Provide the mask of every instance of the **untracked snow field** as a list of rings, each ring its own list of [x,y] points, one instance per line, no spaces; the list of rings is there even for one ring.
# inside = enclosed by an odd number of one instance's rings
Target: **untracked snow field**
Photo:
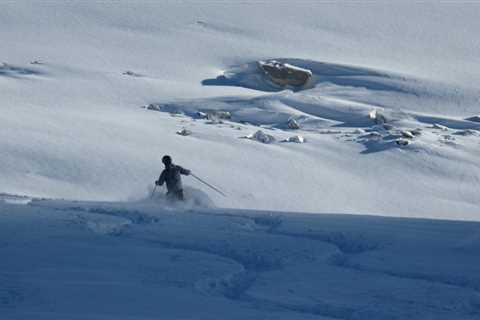
[[[0,319],[352,319],[480,319],[480,55],[480,5],[473,2],[437,2],[189,1],[47,2],[23,1],[0,1]],[[165,200],[163,187],[151,192],[161,170],[163,154],[227,194],[223,196],[192,177],[183,177],[187,202],[173,205]],[[304,85],[281,85],[259,66],[264,63],[292,66],[298,70],[308,70],[309,79]]]

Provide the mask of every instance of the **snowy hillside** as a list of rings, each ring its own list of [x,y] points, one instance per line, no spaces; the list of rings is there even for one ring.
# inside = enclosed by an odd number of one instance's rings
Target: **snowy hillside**
[[[480,314],[479,244],[480,196],[480,60],[479,55],[480,5],[475,3],[355,2],[342,3],[265,1],[185,2],[4,1],[0,3],[0,151],[0,319],[478,319]],[[183,177],[187,202],[173,206],[165,201],[164,187],[151,190],[163,166],[160,160],[164,154],[227,194],[223,196],[192,177]],[[301,74],[302,84],[285,85],[284,72]]]
[[[323,212],[372,213],[391,215],[477,219],[479,171],[477,162],[480,139],[477,131],[479,124],[465,119],[480,114],[478,82],[477,36],[479,5],[383,4],[344,5],[301,3],[297,5],[260,3],[143,3],[97,4],[85,2],[39,4],[39,2],[3,2],[0,18],[3,54],[0,71],[2,114],[1,136],[0,191],[9,194],[83,200],[127,200],[144,198],[161,168],[160,157],[167,152],[179,163],[224,189],[230,195],[227,200],[210,193],[216,205],[223,207]],[[313,71],[310,85],[292,91],[273,86],[256,67],[256,60],[282,59]],[[295,135],[303,135],[308,143],[262,145],[240,138],[256,132],[264,124],[264,131],[280,140]],[[207,109],[233,110],[234,119],[219,125],[206,125],[205,121],[194,121],[191,112]],[[401,130],[423,129],[423,134],[404,149],[394,144]],[[168,112],[158,113],[141,108],[150,104],[171,106],[185,116],[171,117]],[[388,131],[376,126],[369,113],[381,112],[392,126]],[[283,130],[290,116],[303,123],[300,131]],[[186,138],[175,134],[184,127],[193,133]],[[198,189],[204,187],[189,179],[186,184]],[[449,127],[447,131],[430,127],[436,123]],[[237,127],[239,121],[249,122]]]

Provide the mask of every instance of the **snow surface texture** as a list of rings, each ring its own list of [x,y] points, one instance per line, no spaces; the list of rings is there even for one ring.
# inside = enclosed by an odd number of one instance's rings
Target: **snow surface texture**
[[[0,255],[5,258],[0,265],[0,318],[5,319],[240,319],[476,319],[480,316],[480,264],[479,245],[480,227],[479,223],[366,216],[293,214],[241,210],[193,209],[165,206],[162,201],[130,203],[105,203],[33,200],[27,205],[0,204]]]

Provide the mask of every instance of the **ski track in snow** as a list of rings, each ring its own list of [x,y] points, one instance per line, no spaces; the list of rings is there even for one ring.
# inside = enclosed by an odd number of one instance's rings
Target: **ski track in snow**
[[[396,239],[401,233],[403,223],[426,231],[417,233],[419,243],[430,232],[436,232],[435,226],[429,227],[423,220],[393,219],[346,216],[301,216],[299,222],[296,217],[285,213],[267,213],[217,209],[180,211],[176,209],[164,211],[153,203],[141,204],[76,203],[38,200],[24,206],[34,211],[38,208],[45,212],[54,211],[67,216],[72,226],[83,225],[86,229],[102,237],[111,236],[125,244],[140,242],[151,248],[170,251],[172,256],[186,256],[200,254],[224,261],[231,261],[233,270],[219,277],[202,277],[192,283],[182,280],[166,279],[150,267],[143,269],[147,282],[182,288],[191,288],[201,294],[214,298],[223,297],[237,303],[246,304],[258,312],[283,312],[329,319],[369,319],[377,311],[379,320],[396,314],[377,306],[359,303],[350,304],[337,299],[333,302],[329,297],[312,293],[305,296],[300,292],[298,298],[293,288],[290,298],[262,293],[266,279],[277,273],[285,277],[300,265],[299,272],[320,268],[321,272],[352,272],[355,277],[365,277],[378,282],[379,288],[400,282],[414,287],[423,288],[433,287],[440,292],[444,292],[448,295],[453,289],[462,290],[462,296],[470,297],[471,302],[460,308],[455,301],[442,303],[453,303],[448,311],[438,309],[441,302],[428,307],[421,307],[423,302],[404,312],[418,312],[420,320],[427,314],[462,315],[462,319],[471,319],[467,314],[475,315],[480,313],[475,297],[480,294],[479,281],[474,274],[458,275],[445,273],[429,274],[404,269],[389,263],[385,265],[362,262],[363,257],[381,255],[409,244]],[[22,305],[30,299],[40,299],[25,283],[15,284],[10,277],[2,293],[3,308]],[[401,292],[396,302],[389,301],[391,310],[405,307]],[[440,222],[439,227],[449,231],[449,223],[454,227],[456,222]],[[309,279],[315,283],[313,289],[323,285],[321,280]],[[374,229],[369,228],[362,219],[372,220]],[[292,288],[300,285],[302,279],[291,282]],[[410,253],[402,250],[405,259],[409,259]],[[173,257],[176,264],[182,264],[182,260]],[[389,229],[399,232],[386,235]],[[339,278],[339,286],[345,286]],[[383,303],[380,295],[377,303]],[[478,228],[474,223],[469,228]]]

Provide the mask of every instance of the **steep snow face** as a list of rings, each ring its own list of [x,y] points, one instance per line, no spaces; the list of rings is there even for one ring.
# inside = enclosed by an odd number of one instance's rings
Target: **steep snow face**
[[[160,156],[170,153],[177,162],[227,192],[226,198],[187,178],[185,185],[207,193],[216,206],[318,212],[366,212],[387,215],[422,216],[461,219],[478,219],[480,170],[477,159],[480,155],[479,123],[471,120],[480,114],[479,93],[474,84],[480,81],[478,50],[479,6],[474,4],[373,4],[179,3],[154,4],[149,2],[104,4],[84,2],[41,4],[21,1],[0,4],[0,33],[4,64],[0,65],[0,103],[2,110],[0,121],[0,193],[42,197],[99,200],[124,200],[145,198],[161,169]],[[257,60],[275,59],[313,72],[309,83],[302,88],[283,88],[271,83],[256,67]],[[242,138],[259,130],[274,138],[274,143],[265,144]],[[230,112],[231,119],[205,118],[200,115],[212,111]],[[306,143],[281,143],[296,134],[306,138]],[[296,131],[287,126],[291,118],[300,124]],[[192,134],[178,135],[184,128]]]

